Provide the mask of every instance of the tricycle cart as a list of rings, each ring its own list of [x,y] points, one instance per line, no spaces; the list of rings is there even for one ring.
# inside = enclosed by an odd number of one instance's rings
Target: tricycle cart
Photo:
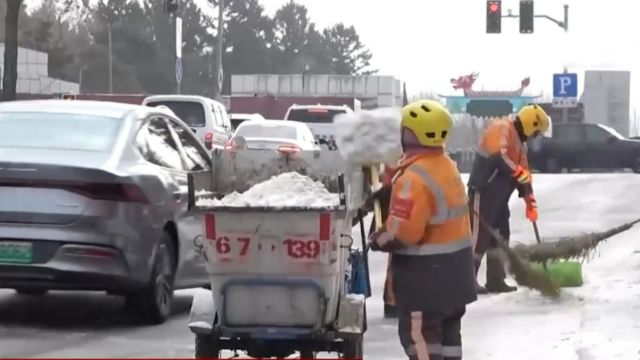
[[[213,154],[214,171],[195,173],[189,177],[190,209],[202,214],[203,236],[196,241],[204,257],[211,284],[211,290],[202,290],[194,296],[189,327],[195,335],[196,358],[218,358],[222,350],[246,351],[250,357],[266,358],[271,357],[283,358],[298,352],[302,358],[313,358],[317,352],[336,352],[345,358],[363,358],[363,336],[366,330],[365,299],[370,292],[354,279],[368,279],[366,252],[354,249],[351,234],[353,224],[365,199],[368,187],[361,169],[350,168],[335,151],[286,153],[265,150],[242,150]],[[242,192],[274,175],[291,171],[296,171],[324,184],[328,191],[340,194],[340,203],[320,208],[303,207],[202,206],[202,197],[220,196],[236,191]]]

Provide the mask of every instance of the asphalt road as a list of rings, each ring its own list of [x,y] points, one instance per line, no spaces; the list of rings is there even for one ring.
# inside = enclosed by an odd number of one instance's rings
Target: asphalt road
[[[174,305],[174,316],[164,324],[157,326],[142,326],[135,322],[135,314],[128,313],[124,308],[124,299],[114,296],[108,296],[104,293],[70,292],[52,292],[42,297],[18,295],[15,291],[2,289],[0,293],[0,357],[46,357],[53,358],[78,357],[192,357],[194,349],[193,336],[186,326],[192,297],[190,291],[181,291],[177,293]]]

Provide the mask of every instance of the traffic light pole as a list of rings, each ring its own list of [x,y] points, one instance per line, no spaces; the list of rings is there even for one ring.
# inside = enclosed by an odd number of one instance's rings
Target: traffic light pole
[[[566,3],[564,6],[564,17],[563,21],[558,20],[548,15],[534,15],[534,18],[544,18],[553,22],[560,27],[566,32],[568,32],[568,7],[569,7]],[[511,10],[509,9],[507,15],[502,15],[503,18],[519,18],[519,15],[516,15],[512,14]]]

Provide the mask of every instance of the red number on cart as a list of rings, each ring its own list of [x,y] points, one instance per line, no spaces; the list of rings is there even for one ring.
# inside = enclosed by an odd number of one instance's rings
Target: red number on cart
[[[221,236],[216,239],[215,249],[216,247],[216,252],[220,255],[228,255],[232,251],[232,247],[235,248],[237,247],[232,243],[237,243],[239,246],[238,256],[243,256],[247,255],[251,239],[249,237],[243,236],[238,237],[233,240],[226,236]]]
[[[320,244],[318,240],[303,240],[287,239],[283,242],[287,249],[287,256],[297,259],[305,258],[310,259],[317,258],[320,253]]]
[[[216,250],[218,254],[222,254],[224,255],[229,253],[231,249],[230,246],[230,242],[229,238],[225,236],[222,236],[217,238],[216,243]]]

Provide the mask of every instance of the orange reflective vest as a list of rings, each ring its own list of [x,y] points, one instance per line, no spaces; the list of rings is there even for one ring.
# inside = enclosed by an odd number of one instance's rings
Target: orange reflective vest
[[[400,165],[402,173],[397,176],[393,185],[389,216],[386,223],[386,228],[400,243],[405,244],[393,253],[412,255],[426,255],[452,253],[471,246],[471,234],[468,210],[468,202],[465,188],[455,164],[449,157],[442,153],[435,154],[420,154],[404,160]]]
[[[417,311],[447,313],[476,300],[474,267],[468,204],[465,188],[455,163],[442,152],[419,154],[403,159],[398,168],[398,173],[393,181],[389,215],[386,222],[386,231],[394,235],[395,243],[392,250],[391,265],[395,304],[403,311]]]
[[[519,166],[529,171],[529,166],[527,158],[527,147],[526,142],[521,141],[513,121],[506,119],[501,119],[491,123],[481,138],[478,151],[478,155],[488,158],[494,156],[499,157],[502,163],[500,167],[512,174]]]

